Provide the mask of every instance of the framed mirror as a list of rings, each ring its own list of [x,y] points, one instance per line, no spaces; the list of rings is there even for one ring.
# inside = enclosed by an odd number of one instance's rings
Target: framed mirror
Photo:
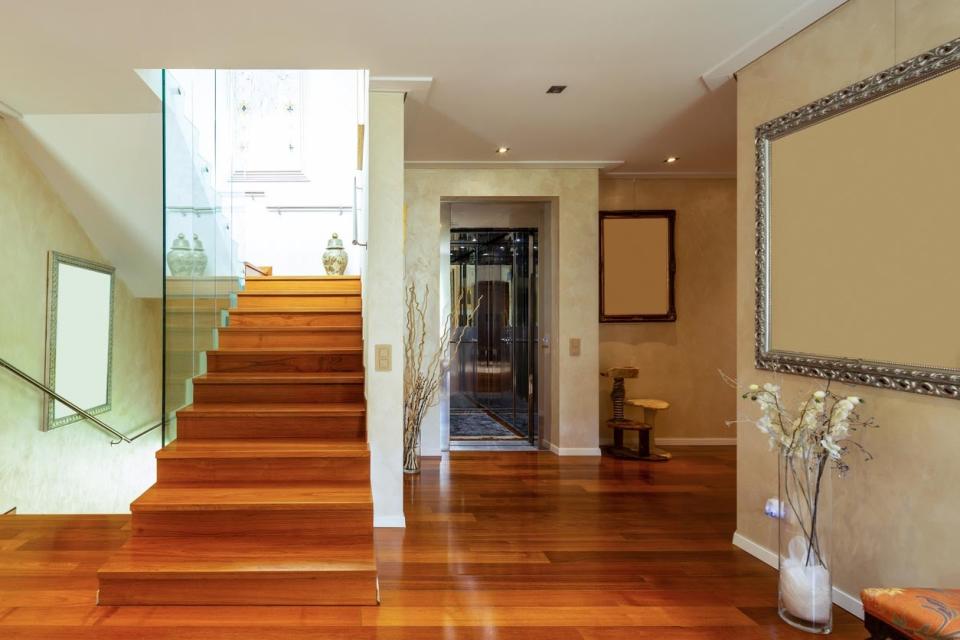
[[[960,398],[960,299],[956,282],[960,267],[960,182],[957,178],[960,143],[960,44],[959,38],[759,126],[756,133],[756,364],[758,368],[952,398]]]
[[[676,320],[674,281],[676,266],[674,247],[675,210],[655,210],[651,211],[601,211],[599,233],[600,323],[669,322]]]
[[[111,407],[111,384],[114,278],[114,267],[50,251],[48,263],[46,378],[47,386],[68,400],[92,414],[108,412]],[[43,429],[47,430],[81,420],[82,416],[53,398],[48,398]]]

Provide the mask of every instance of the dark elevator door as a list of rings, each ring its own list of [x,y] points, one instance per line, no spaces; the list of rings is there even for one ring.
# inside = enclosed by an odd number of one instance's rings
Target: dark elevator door
[[[536,440],[536,257],[536,230],[526,229],[493,230],[489,229],[461,230],[451,234],[451,297],[454,304],[453,315],[454,335],[462,331],[461,346],[451,369],[451,439],[457,440],[456,411],[478,410],[504,427],[506,433],[534,444]],[[476,306],[476,313],[470,318],[470,311]],[[498,439],[509,439],[508,434]]]

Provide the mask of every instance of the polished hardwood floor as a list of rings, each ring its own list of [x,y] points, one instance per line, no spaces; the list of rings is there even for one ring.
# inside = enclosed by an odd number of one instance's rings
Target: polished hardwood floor
[[[381,606],[96,607],[97,568],[128,539],[130,525],[128,516],[0,516],[0,638],[236,639],[240,638],[441,639],[608,640],[618,638],[641,640],[745,640],[810,637],[780,624],[776,614],[776,571],[729,544],[735,525],[735,451],[731,448],[673,448],[674,460],[663,464],[591,458],[563,458],[536,452],[457,452],[447,460],[425,460],[422,476],[406,478],[407,529],[377,529],[376,545],[382,602]],[[834,638],[866,639],[860,620],[838,609]]]

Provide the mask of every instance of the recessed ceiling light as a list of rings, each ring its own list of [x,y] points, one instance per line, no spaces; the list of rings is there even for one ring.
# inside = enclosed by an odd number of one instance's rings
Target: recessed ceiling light
[[[567,87],[567,85],[551,85],[546,92],[548,94],[559,94],[563,92]]]
[[[664,163],[671,164],[676,163],[679,159],[680,158],[673,156],[669,156],[671,157],[667,157],[664,161]]]
[[[505,146],[501,146],[495,151],[499,154],[505,154],[509,152],[510,148]]]

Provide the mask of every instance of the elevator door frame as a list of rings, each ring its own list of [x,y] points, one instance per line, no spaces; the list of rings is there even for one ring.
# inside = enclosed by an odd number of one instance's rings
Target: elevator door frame
[[[527,324],[526,328],[528,384],[527,403],[527,443],[538,448],[542,446],[542,435],[539,422],[539,320],[539,255],[540,229],[533,227],[458,227],[450,229],[450,245],[463,243],[454,242],[452,235],[462,233],[502,233],[506,234],[526,233],[528,269]],[[513,366],[516,361],[517,346],[516,335],[511,335],[511,378],[513,385],[514,407],[516,406],[517,388],[516,373]],[[512,251],[511,278],[515,284],[517,277],[517,254]],[[514,284],[511,288],[511,305],[517,295]],[[479,340],[475,358],[479,358]],[[475,277],[474,288],[479,283]],[[448,442],[452,439],[447,435]]]

